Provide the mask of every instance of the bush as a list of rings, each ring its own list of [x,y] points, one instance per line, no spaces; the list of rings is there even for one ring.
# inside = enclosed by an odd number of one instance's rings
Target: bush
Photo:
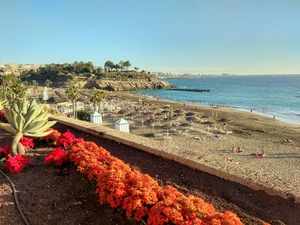
[[[86,121],[90,121],[90,114],[93,112],[90,110],[78,110],[77,113],[77,118],[80,120]]]

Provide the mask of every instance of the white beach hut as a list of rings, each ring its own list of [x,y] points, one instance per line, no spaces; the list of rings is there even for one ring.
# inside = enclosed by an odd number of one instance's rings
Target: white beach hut
[[[97,112],[92,112],[94,113],[90,114],[90,122],[94,124],[97,124],[102,125],[102,116],[101,114]]]
[[[115,122],[115,129],[119,130],[120,131],[129,133],[129,122],[122,118],[121,118]]]

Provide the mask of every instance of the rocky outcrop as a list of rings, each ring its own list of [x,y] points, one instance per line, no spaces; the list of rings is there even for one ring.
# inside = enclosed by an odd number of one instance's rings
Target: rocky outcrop
[[[76,85],[83,88],[94,88],[106,90],[111,91],[125,91],[135,90],[156,89],[167,89],[172,88],[171,84],[165,81],[156,80],[152,81],[103,81],[99,80],[101,81],[93,81],[81,82]]]

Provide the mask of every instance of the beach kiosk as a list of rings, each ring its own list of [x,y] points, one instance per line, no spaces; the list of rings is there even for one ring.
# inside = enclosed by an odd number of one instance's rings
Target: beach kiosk
[[[94,124],[102,125],[102,115],[99,113],[95,111],[95,113],[94,111],[91,115],[90,113],[90,122]]]
[[[115,122],[115,129],[119,130],[120,131],[129,133],[129,122],[122,118],[121,118]]]

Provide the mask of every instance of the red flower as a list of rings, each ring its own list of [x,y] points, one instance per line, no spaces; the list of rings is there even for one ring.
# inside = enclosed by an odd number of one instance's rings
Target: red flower
[[[8,169],[11,173],[19,173],[29,164],[30,160],[30,159],[25,156],[21,156],[20,154],[17,154],[13,157],[9,157],[4,166],[4,168]]]
[[[65,149],[68,145],[69,145],[73,143],[75,141],[75,137],[68,129],[68,131],[64,133],[59,136],[56,142],[56,146],[61,146],[62,144]]]
[[[23,145],[25,149],[27,149],[31,147],[32,148],[34,147],[34,143],[32,138],[22,137],[24,138],[21,138],[19,142]]]
[[[44,158],[44,162],[49,163],[49,162],[53,162],[55,165],[60,166],[65,163],[69,161],[68,158],[67,154],[66,153],[63,149],[64,148],[59,147],[54,150],[48,155]]]
[[[74,144],[84,142],[84,139],[82,138],[76,138],[73,143]]]
[[[5,117],[5,113],[3,109],[1,110],[0,111],[0,118],[4,118]]]
[[[10,146],[11,145],[7,144],[3,147],[4,148],[0,147],[0,157],[6,156],[4,157],[8,158],[8,156],[9,152],[10,154]]]

